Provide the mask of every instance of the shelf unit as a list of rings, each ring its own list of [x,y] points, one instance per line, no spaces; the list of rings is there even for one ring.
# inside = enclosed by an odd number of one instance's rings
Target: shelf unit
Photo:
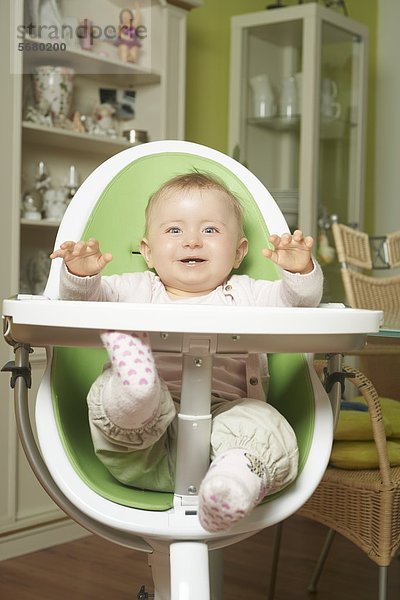
[[[34,186],[35,171],[40,160],[44,162],[55,187],[61,187],[66,183],[69,166],[75,164],[81,183],[96,166],[114,154],[129,147],[130,143],[122,135],[122,129],[136,129],[148,131],[149,140],[183,138],[184,108],[184,45],[186,9],[170,4],[163,5],[156,0],[149,0],[142,3],[143,24],[148,28],[148,38],[142,45],[137,64],[124,63],[119,59],[116,46],[108,41],[94,41],[92,50],[86,50],[76,46],[77,40],[69,40],[63,50],[39,50],[46,45],[41,38],[25,36],[23,56],[15,57],[15,69],[21,71],[23,84],[23,97],[21,131],[21,196]],[[75,69],[74,88],[71,113],[76,112],[90,117],[96,105],[100,104],[99,88],[133,90],[135,94],[135,119],[120,122],[116,136],[94,135],[56,127],[48,127],[26,119],[27,106],[35,106],[32,75],[37,67],[44,64],[59,65]],[[43,250],[50,253],[54,239],[53,227],[40,227],[36,220],[30,225],[24,219],[21,223],[20,242],[20,289],[29,294],[33,285],[27,273],[32,272],[31,264],[35,256]],[[118,23],[120,6],[112,0],[85,3],[85,14],[81,10],[79,0],[70,0],[61,4],[65,19],[77,14],[80,22],[83,17],[89,17],[103,28],[106,23]],[[186,8],[199,3],[188,1]]]
[[[239,156],[268,189],[278,190],[277,201],[292,191],[291,200],[281,204],[281,210],[290,212],[291,229],[298,227],[321,243],[314,247],[323,267],[333,254],[325,252],[327,233],[329,246],[334,246],[330,232],[327,228],[331,214],[337,214],[341,222],[363,225],[365,173],[368,31],[365,26],[333,10],[315,3],[307,3],[275,10],[250,13],[233,17],[231,23],[231,60],[230,83],[229,152]],[[342,301],[344,297],[339,268],[329,269],[325,273],[325,301]],[[254,101],[250,81],[260,80],[269,82],[262,99],[269,112],[278,111],[265,118],[255,118]],[[289,83],[292,103],[285,114],[285,92]],[[327,99],[325,87],[332,91]],[[338,118],[324,116],[330,112]],[[327,101],[329,110],[323,113]],[[293,116],[287,116],[293,110]]]
[[[0,285],[3,298],[22,291],[20,282],[31,260],[40,252],[48,256],[54,244],[58,222],[48,219],[37,221],[20,218],[22,193],[32,188],[38,163],[43,159],[55,188],[64,184],[71,164],[76,166],[81,184],[94,168],[114,154],[132,145],[121,135],[115,138],[76,132],[68,129],[42,126],[26,119],[26,107],[33,104],[32,74],[37,65],[51,64],[67,66],[76,70],[72,109],[91,116],[94,105],[100,103],[99,87],[136,91],[135,117],[120,128],[146,130],[150,140],[184,139],[186,26],[187,11],[202,4],[201,0],[142,0],[143,23],[149,27],[148,45],[143,44],[137,65],[119,61],[116,47],[104,42],[94,43],[92,52],[70,46],[64,52],[18,51],[18,30],[23,23],[29,22],[24,14],[24,0],[0,4],[0,45],[2,56],[10,57],[0,62],[0,72],[4,88],[0,99],[3,148],[8,149],[0,165],[3,185],[2,218],[0,222],[0,236],[3,256],[8,257],[0,265]],[[0,469],[4,482],[0,489],[0,559],[6,558],[72,539],[85,533],[78,526],[70,523],[37,484],[17,440],[8,377],[0,378],[1,397],[11,400],[0,404]],[[64,18],[89,19],[103,27],[107,24],[117,24],[120,10],[127,5],[123,0],[61,0],[58,4]],[[33,371],[32,402],[45,365],[43,348],[34,352],[31,360]],[[11,349],[4,344],[0,346],[1,366],[12,358]],[[24,42],[34,43],[34,39],[25,36]]]
[[[231,24],[231,47],[229,151],[234,149],[266,186],[277,189],[297,189],[299,193],[298,226],[316,237],[318,231],[318,219],[325,213],[339,212],[342,222],[363,222],[364,191],[368,32],[364,25],[316,3],[308,3],[272,11],[255,12],[233,17]],[[252,115],[252,93],[249,83],[252,78],[260,75],[267,77],[274,96],[277,115],[255,119]],[[297,98],[298,114],[288,117],[279,114],[283,85],[289,78],[302,81]],[[337,87],[334,101],[340,104],[341,111],[338,119],[321,115],[321,88],[325,79],[329,79]]]

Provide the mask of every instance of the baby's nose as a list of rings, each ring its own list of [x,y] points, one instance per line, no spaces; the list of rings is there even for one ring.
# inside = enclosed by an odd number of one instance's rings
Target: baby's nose
[[[197,234],[193,233],[191,234],[190,234],[185,238],[184,245],[190,248],[193,248],[201,246],[202,244],[201,236]]]

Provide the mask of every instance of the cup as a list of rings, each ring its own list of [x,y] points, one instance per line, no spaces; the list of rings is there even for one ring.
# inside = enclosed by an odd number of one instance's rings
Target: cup
[[[290,118],[295,116],[299,114],[299,97],[297,84],[295,76],[291,76],[284,79],[282,83],[281,95],[279,105],[279,112],[280,116]]]
[[[302,72],[296,72],[294,76],[296,82],[297,94],[297,109],[299,114],[301,113],[302,95],[302,81],[303,77],[302,76]]]
[[[249,83],[252,91],[253,101],[253,105],[252,116],[256,118],[267,118],[275,115],[276,111],[276,105],[273,91],[268,76],[265,74],[261,74],[251,78]]]
[[[322,117],[330,119],[338,119],[341,114],[341,107],[340,103],[336,101],[337,93],[337,83],[327,77],[322,80],[321,93],[321,113]]]

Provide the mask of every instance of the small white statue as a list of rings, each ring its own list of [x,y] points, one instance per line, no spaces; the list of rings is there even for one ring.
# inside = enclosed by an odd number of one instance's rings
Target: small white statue
[[[43,250],[38,250],[38,252],[29,259],[26,266],[26,275],[28,287],[31,294],[42,294],[46,285],[51,263],[47,253]]]
[[[58,31],[61,37],[62,26],[63,22],[57,0],[29,0],[29,9],[32,22],[35,27],[41,26],[40,37],[48,37],[48,33],[56,33],[48,29],[51,27]]]
[[[62,189],[48,189],[44,194],[44,212],[45,218],[50,219],[57,221],[61,221],[62,218],[66,209],[65,194]]]
[[[33,221],[37,221],[42,219],[42,214],[43,204],[42,197],[39,192],[35,190],[31,190],[31,191],[24,194],[22,201],[22,218]]]

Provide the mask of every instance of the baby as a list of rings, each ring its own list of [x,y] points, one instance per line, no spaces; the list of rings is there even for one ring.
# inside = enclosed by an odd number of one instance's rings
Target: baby
[[[314,240],[298,230],[291,234],[271,235],[269,247],[262,254],[282,268],[282,279],[278,281],[255,280],[245,275],[233,275],[232,270],[239,267],[248,250],[248,241],[244,235],[242,209],[238,200],[222,182],[207,174],[195,172],[181,175],[167,182],[151,197],[146,210],[146,230],[139,249],[151,271],[101,277],[100,272],[112,259],[111,253],[102,253],[95,239],[77,242],[67,241],[51,254],[52,259],[61,257],[65,264],[61,274],[60,295],[61,299],[187,304],[277,306],[317,306],[322,294],[322,272],[310,255]],[[90,427],[96,453],[115,478],[128,485],[159,491],[174,491],[177,418],[181,386],[181,358],[162,355],[153,357],[148,335],[140,332],[129,334],[111,331],[101,336],[110,361],[88,393]],[[298,449],[294,432],[282,415],[266,402],[261,382],[268,374],[265,356],[260,356],[256,362],[242,358],[215,357],[213,362],[211,464],[199,488],[199,520],[207,531],[223,531],[250,512],[265,496],[283,488],[296,478],[298,463]]]

